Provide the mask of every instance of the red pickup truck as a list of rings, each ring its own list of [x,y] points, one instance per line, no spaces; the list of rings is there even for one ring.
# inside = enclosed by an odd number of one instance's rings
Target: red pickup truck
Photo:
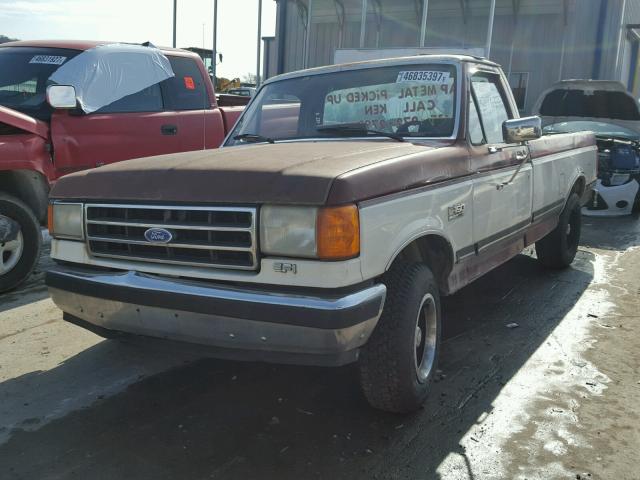
[[[194,53],[178,49],[160,49],[170,62],[174,76],[87,114],[80,109],[56,110],[47,103],[46,90],[51,83],[50,76],[64,64],[86,51],[107,44],[103,42],[73,41],[20,41],[0,45],[0,292],[12,289],[28,277],[37,262],[42,241],[40,227],[46,223],[48,192],[53,183],[60,177],[68,173],[128,159],[218,147],[242,111],[242,107],[219,107],[211,81],[200,58]]]

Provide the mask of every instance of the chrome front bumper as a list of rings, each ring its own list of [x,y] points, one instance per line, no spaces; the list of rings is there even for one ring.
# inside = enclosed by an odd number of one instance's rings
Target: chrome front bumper
[[[53,300],[65,313],[65,319],[89,328],[173,340],[212,347],[212,356],[302,364],[339,365],[357,360],[359,346],[365,344],[378,322],[384,304],[386,286],[379,284],[345,294],[293,294],[215,285],[209,282],[179,280],[130,272],[106,272],[66,266],[56,266],[47,273],[46,282]]]

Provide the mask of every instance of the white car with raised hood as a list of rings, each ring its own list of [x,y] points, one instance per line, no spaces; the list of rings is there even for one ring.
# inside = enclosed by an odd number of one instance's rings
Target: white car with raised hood
[[[590,131],[596,135],[599,161],[598,180],[593,190],[593,196],[583,209],[583,214],[590,216],[622,216],[631,214],[635,210],[640,209],[640,113],[637,100],[628,92],[620,82],[595,80],[565,80],[555,84],[541,95],[534,108],[534,112],[542,117],[544,134],[554,134]]]

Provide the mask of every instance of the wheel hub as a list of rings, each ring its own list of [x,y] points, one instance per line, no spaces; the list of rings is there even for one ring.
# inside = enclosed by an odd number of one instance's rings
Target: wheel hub
[[[416,321],[415,336],[414,335],[415,353],[414,358],[417,378],[420,383],[426,382],[432,370],[435,360],[436,354],[437,332],[437,315],[435,299],[431,294],[426,294],[423,298],[421,302]]]

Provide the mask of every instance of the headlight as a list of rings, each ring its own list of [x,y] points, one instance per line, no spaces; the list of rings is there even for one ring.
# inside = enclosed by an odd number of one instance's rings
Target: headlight
[[[83,205],[78,203],[50,203],[48,210],[48,227],[50,235],[55,238],[65,238],[81,240],[84,238],[83,219]]]
[[[316,226],[317,208],[309,207],[265,206],[261,210],[260,224],[261,242],[261,249],[264,254],[305,257],[316,257]]]
[[[269,255],[279,255],[291,257],[317,258],[327,260],[336,260],[352,258],[358,255],[360,251],[360,237],[358,208],[354,205],[322,208],[310,207],[264,206],[261,211],[260,227],[262,252]]]

